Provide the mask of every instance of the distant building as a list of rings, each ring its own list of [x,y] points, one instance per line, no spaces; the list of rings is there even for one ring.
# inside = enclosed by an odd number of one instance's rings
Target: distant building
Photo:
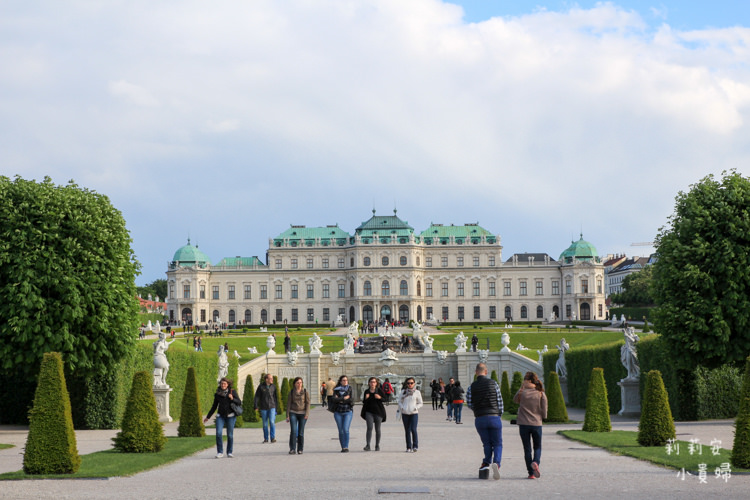
[[[503,262],[500,238],[475,223],[460,225],[431,224],[425,231],[418,232],[396,215],[378,216],[374,214],[350,234],[336,225],[321,227],[292,226],[269,241],[265,264],[257,257],[232,257],[221,259],[215,266],[205,254],[190,242],[176,251],[167,268],[168,293],[167,306],[169,319],[203,325],[213,322],[236,324],[282,323],[295,324],[330,323],[340,315],[346,321],[407,320],[414,319],[423,322],[430,318],[451,322],[526,321],[548,321],[553,312],[558,319],[604,319],[604,268],[594,246],[584,240],[573,242],[556,260],[545,253],[516,254]]]
[[[640,257],[636,256],[628,258],[622,255],[614,266],[606,266],[610,261],[605,262],[605,268],[607,288],[606,293],[608,296],[614,293],[622,293],[623,289],[622,284],[626,276],[641,271],[644,267],[653,263],[656,256],[652,255],[649,257]]]
[[[150,313],[159,313],[164,314],[167,309],[167,305],[166,302],[160,302],[158,295],[154,300],[149,293],[147,299],[137,296],[141,310]]]

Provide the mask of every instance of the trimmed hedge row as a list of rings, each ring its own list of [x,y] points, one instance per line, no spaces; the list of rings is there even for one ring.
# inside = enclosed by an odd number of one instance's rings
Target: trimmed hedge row
[[[656,308],[653,307],[617,307],[613,308],[610,308],[610,318],[612,315],[616,315],[618,319],[619,319],[623,313],[627,319],[630,319],[634,321],[642,321],[644,317],[650,320],[650,316]]]
[[[586,406],[589,383],[593,368],[602,368],[605,382],[609,408],[616,413],[621,407],[621,391],[617,382],[627,376],[627,372],[620,360],[620,347],[624,344],[624,340],[595,346],[586,346],[568,350],[565,355],[567,372],[568,402],[570,406],[582,408]]]

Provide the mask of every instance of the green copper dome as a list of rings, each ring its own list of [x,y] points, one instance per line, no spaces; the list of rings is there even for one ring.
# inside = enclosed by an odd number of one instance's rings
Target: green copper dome
[[[573,258],[580,260],[596,260],[598,256],[596,248],[590,243],[584,240],[581,234],[580,240],[571,243],[571,244],[560,256],[559,261],[566,263],[572,262]]]
[[[202,266],[207,264],[211,264],[209,257],[196,246],[190,245],[190,239],[188,239],[188,244],[180,248],[174,253],[173,261],[181,266],[192,266],[197,265]]]

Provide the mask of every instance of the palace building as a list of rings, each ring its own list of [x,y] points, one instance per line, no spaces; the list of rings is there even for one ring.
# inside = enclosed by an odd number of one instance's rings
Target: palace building
[[[291,324],[329,324],[340,316],[345,322],[386,320],[459,322],[580,320],[605,319],[604,268],[594,246],[580,238],[564,250],[557,260],[545,253],[515,254],[503,262],[500,238],[475,223],[460,225],[432,224],[420,233],[396,215],[381,216],[374,214],[350,234],[336,225],[321,227],[293,226],[269,241],[265,264],[257,257],[225,257],[215,264],[197,247],[189,243],[176,251],[167,271],[168,290],[167,307],[170,320],[202,325],[219,322],[234,324],[286,323]]]

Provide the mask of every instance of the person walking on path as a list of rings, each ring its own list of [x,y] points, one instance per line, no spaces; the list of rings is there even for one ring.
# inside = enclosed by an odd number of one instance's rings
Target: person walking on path
[[[216,458],[223,458],[223,442],[222,435],[224,426],[227,430],[227,458],[233,458],[233,432],[236,420],[236,415],[230,404],[234,403],[241,405],[242,403],[236,391],[231,386],[231,380],[224,377],[220,379],[219,385],[214,395],[214,400],[213,404],[204,420],[204,423],[208,422],[212,415],[218,410],[216,418],[216,441],[217,451]]]
[[[352,389],[348,382],[348,377],[342,374],[339,379],[329,403],[333,405],[334,417],[337,425],[342,454],[343,453],[349,452],[349,430],[353,414],[353,408]]]
[[[436,379],[433,379],[430,385],[431,393],[432,407],[433,411],[438,410],[438,401],[440,393],[440,387]]]
[[[291,349],[291,339],[287,331],[285,334],[284,343],[285,353],[289,353]]]
[[[405,432],[406,446],[406,452],[417,452],[418,448],[418,434],[417,430],[418,420],[418,410],[422,407],[423,403],[422,397],[420,392],[415,386],[415,380],[412,376],[405,380],[405,386],[399,395],[398,406]]]
[[[326,383],[322,381],[321,383],[320,392],[321,399],[322,405],[323,408],[327,408],[327,390]]]
[[[445,393],[447,412],[447,416],[446,421],[452,421],[453,412],[451,395],[456,380],[452,377],[449,378],[449,384],[445,386]]]
[[[456,424],[462,424],[461,420],[461,416],[464,399],[464,389],[460,386],[460,381],[456,381],[452,390],[450,399],[451,399],[453,410],[453,417]]]
[[[525,461],[529,479],[535,479],[540,477],[540,465],[542,438],[542,422],[547,416],[547,399],[542,383],[534,372],[529,371],[525,374],[522,386],[514,397],[514,401],[519,405],[517,416],[517,421],[519,428],[519,433],[523,444]],[[532,456],[532,440],[533,442],[533,459]]]
[[[395,392],[391,383],[390,384],[389,378],[386,378],[382,386],[383,391],[385,395],[385,401],[386,405],[389,405],[393,394]]]
[[[302,454],[304,445],[304,430],[306,422],[309,416],[310,406],[310,397],[303,385],[303,381],[301,377],[296,377],[293,382],[293,388],[289,393],[287,405],[287,416],[286,421],[290,423],[290,438],[289,445],[290,449],[289,454]]]
[[[500,479],[499,471],[502,455],[502,425],[501,416],[503,412],[503,402],[501,392],[497,383],[487,376],[487,366],[483,363],[478,363],[475,371],[476,379],[466,392],[466,403],[473,410],[475,417],[475,426],[483,445],[484,457],[479,471],[491,469],[494,479]]]
[[[277,392],[273,382],[273,376],[267,373],[264,380],[258,387],[255,394],[254,403],[254,408],[260,411],[262,422],[264,435],[264,439],[263,443],[268,443],[270,438],[271,443],[276,443],[275,432],[275,422],[278,406]]]
[[[376,434],[375,451],[380,451],[381,429],[381,423],[386,421],[387,415],[383,402],[385,399],[385,395],[378,383],[377,378],[371,376],[368,382],[368,387],[363,396],[363,405],[361,413],[361,417],[366,420],[367,427],[366,434],[366,445],[363,451],[371,451],[371,446],[370,448],[373,426]]]
[[[446,397],[446,386],[442,378],[438,379],[440,401],[439,404],[439,409],[444,409],[443,405],[445,401]]]
[[[472,352],[476,352],[479,339],[478,338],[475,332],[472,337],[471,342]]]

